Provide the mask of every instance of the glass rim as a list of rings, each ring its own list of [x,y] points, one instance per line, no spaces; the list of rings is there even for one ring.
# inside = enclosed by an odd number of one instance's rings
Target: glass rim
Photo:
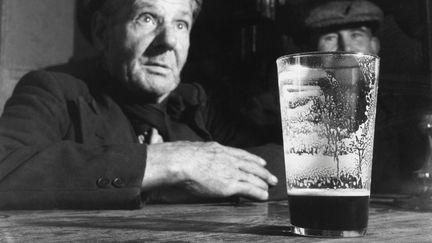
[[[283,59],[300,57],[317,56],[324,56],[333,55],[350,56],[354,55],[359,56],[369,56],[377,59],[380,60],[380,57],[377,55],[371,54],[367,54],[360,52],[356,52],[336,51],[311,51],[309,52],[301,52],[290,54],[284,55],[277,58],[277,61],[279,61]]]

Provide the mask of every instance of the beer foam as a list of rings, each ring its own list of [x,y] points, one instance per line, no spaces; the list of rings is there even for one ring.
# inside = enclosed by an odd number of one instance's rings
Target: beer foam
[[[305,189],[301,188],[301,189],[294,188],[288,190],[288,195],[291,196],[329,196],[327,197],[335,196],[342,197],[347,196],[345,197],[360,196],[370,196],[370,191],[366,189]]]
[[[320,68],[312,68],[300,65],[292,65],[287,67],[288,68],[283,71],[279,72],[278,79],[280,84],[281,83],[288,82],[297,85],[307,80],[316,80],[323,77],[326,77],[326,71]]]

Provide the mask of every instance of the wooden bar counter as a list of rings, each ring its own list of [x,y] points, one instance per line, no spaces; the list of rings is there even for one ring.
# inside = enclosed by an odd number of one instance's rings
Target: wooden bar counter
[[[432,242],[432,212],[421,212],[410,210],[406,210],[384,204],[371,203],[368,232],[366,236],[359,238],[334,239],[328,238],[311,238],[295,236],[289,233],[289,218],[288,203],[284,201],[259,203],[245,202],[236,205],[227,203],[217,204],[163,205],[147,205],[140,210],[124,211],[126,210],[98,211],[56,210],[48,211],[0,211],[0,242],[116,242],[120,241],[149,242],[247,242],[253,243],[262,242]]]

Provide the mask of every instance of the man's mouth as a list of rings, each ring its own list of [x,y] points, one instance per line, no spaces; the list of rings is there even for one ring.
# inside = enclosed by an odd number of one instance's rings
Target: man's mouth
[[[170,69],[170,66],[167,64],[160,62],[148,62],[144,64],[148,66],[153,66],[165,68]]]
[[[143,65],[146,66],[149,71],[150,72],[158,74],[166,74],[172,70],[171,66],[165,63],[159,62],[147,62]]]

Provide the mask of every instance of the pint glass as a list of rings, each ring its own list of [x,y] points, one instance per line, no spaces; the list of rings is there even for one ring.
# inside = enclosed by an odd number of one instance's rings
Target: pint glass
[[[313,52],[284,56],[277,59],[280,104],[283,132],[284,153],[291,224],[293,225],[293,233],[307,236],[330,237],[355,237],[365,235],[367,226],[372,162],[374,128],[377,98],[379,58],[375,56],[356,53],[338,52]]]

